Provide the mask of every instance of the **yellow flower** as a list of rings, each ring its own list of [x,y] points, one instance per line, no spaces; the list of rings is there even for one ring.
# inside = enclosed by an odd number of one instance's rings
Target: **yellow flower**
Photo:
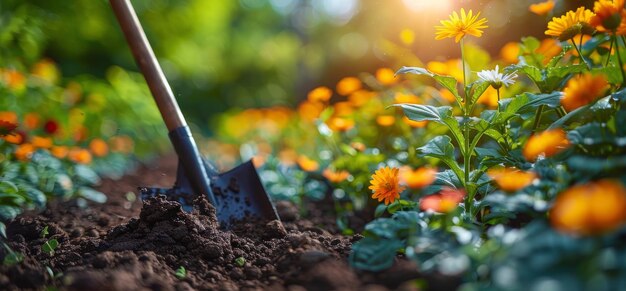
[[[401,171],[400,174],[400,180],[410,188],[413,189],[420,189],[430,185],[435,181],[437,172],[435,169],[428,167],[424,167],[413,170],[409,168]]]
[[[55,63],[51,60],[47,59],[43,59],[38,62],[33,66],[31,74],[47,82],[52,84],[56,84],[60,77],[60,72]]]
[[[432,61],[427,63],[427,69],[431,72],[436,74],[445,75],[449,75],[455,78],[460,83],[463,79],[462,63],[461,59],[451,59],[444,62]]]
[[[594,3],[594,11],[595,15],[590,19],[590,24],[595,27],[599,31],[605,32],[608,31],[615,31],[620,25],[622,21],[622,17],[624,14],[624,0],[599,0]]]
[[[372,199],[376,199],[380,202],[384,200],[385,206],[393,202],[400,197],[400,193],[406,188],[399,185],[399,176],[398,178],[399,169],[397,168],[384,167],[375,171],[370,182],[371,184],[368,188],[373,191]]]
[[[503,61],[507,63],[514,64],[518,62],[518,57],[520,53],[520,47],[518,43],[516,42],[508,42],[502,47],[500,51],[500,55]]]
[[[419,104],[421,103],[419,98],[418,97],[414,95],[409,93],[405,93],[397,92],[394,97],[394,104],[406,104],[404,103],[413,104]]]
[[[555,5],[555,3],[553,0],[549,0],[547,1],[529,5],[529,10],[534,13],[541,16],[546,15],[551,11],[552,11]]]
[[[443,20],[439,22],[443,25],[436,27],[436,40],[447,38],[454,38],[457,43],[466,35],[470,35],[480,37],[484,31],[480,30],[488,27],[486,25],[487,19],[483,18],[479,20],[480,12],[475,15],[473,15],[472,9],[466,14],[464,9],[462,7],[460,18],[459,14],[455,11],[450,15],[449,20]]]
[[[330,169],[326,168],[322,173],[323,176],[331,182],[334,183],[339,183],[345,180],[350,176],[349,172],[345,171],[334,171]]]
[[[307,98],[310,102],[324,102],[328,101],[331,97],[332,96],[332,92],[328,87],[322,86],[314,89],[308,93]]]
[[[594,16],[593,12],[580,6],[576,11],[569,11],[564,15],[559,18],[555,17],[548,24],[548,30],[544,31],[546,35],[557,37],[559,40],[563,41],[568,40],[579,34],[589,34],[593,33],[594,29],[590,24],[590,19]]]
[[[605,179],[571,187],[556,198],[555,203],[549,215],[551,223],[557,230],[567,233],[581,235],[588,235],[599,234],[611,231],[623,225],[626,220],[626,188],[618,181]]]
[[[487,174],[495,181],[499,188],[507,192],[513,192],[524,188],[528,186],[535,180],[537,176],[534,172],[530,172],[524,171],[514,168],[506,167],[500,168],[493,168],[488,170]]]
[[[603,96],[609,85],[605,77],[601,75],[594,76],[588,73],[571,78],[564,89],[561,103],[567,111],[571,111],[588,104]]]
[[[541,133],[531,136],[524,146],[523,154],[526,159],[530,161],[534,161],[541,155],[548,157],[556,155],[567,148],[571,144],[567,138],[565,131],[558,129],[547,130]]]
[[[345,77],[338,82],[336,88],[337,93],[341,95],[346,96],[362,88],[362,84],[360,80],[358,78],[352,77]]]
[[[395,122],[395,117],[391,115],[378,115],[376,119],[377,124],[381,126],[386,127],[393,125]]]
[[[298,113],[301,118],[306,121],[311,122],[315,121],[320,115],[323,110],[324,110],[324,106],[322,103],[318,102],[312,102],[307,100],[307,101],[302,102],[298,107]]]
[[[311,159],[304,155],[300,155],[297,159],[297,162],[300,168],[304,171],[309,172],[313,172],[318,170],[319,168],[319,164],[316,160]]]
[[[376,78],[380,84],[385,85],[390,85],[395,84],[398,80],[395,76],[395,75],[394,71],[388,68],[381,68],[377,70],[375,74]]]

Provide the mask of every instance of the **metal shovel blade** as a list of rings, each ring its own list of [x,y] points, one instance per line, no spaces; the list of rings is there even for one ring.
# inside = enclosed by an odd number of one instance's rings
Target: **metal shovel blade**
[[[232,227],[234,223],[241,221],[249,221],[249,222],[274,220],[279,219],[277,212],[262,184],[254,165],[250,160],[224,173],[219,174],[211,165],[204,161],[206,170],[209,175],[214,198],[218,221],[222,227],[228,229]],[[180,202],[184,210],[191,211],[193,200],[196,196],[187,178],[184,168],[179,164],[176,183],[171,189],[139,187],[142,199],[158,195],[165,195],[168,199]]]

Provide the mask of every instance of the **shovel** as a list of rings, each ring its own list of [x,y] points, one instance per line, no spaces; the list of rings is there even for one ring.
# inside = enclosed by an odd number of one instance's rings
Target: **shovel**
[[[275,220],[279,218],[274,206],[265,190],[251,161],[242,164],[227,172],[221,174],[211,165],[201,157],[190,130],[180,110],[175,98],[147,39],[135,12],[129,0],[110,0],[111,5],[135,59],[147,83],[168,130],[170,139],[179,160],[175,185],[170,189],[140,187],[142,199],[158,195],[166,195],[168,199],[180,202],[184,209],[189,212],[192,208],[192,202],[196,195],[207,195],[209,201],[216,209],[218,221],[223,228],[230,228],[236,221]]]

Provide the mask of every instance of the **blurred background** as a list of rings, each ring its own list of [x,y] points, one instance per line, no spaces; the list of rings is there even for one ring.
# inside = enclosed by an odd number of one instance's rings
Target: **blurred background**
[[[422,61],[443,60],[460,56],[458,47],[452,40],[434,41],[434,27],[452,11],[462,7],[480,11],[489,21],[484,37],[470,39],[496,56],[504,43],[520,40],[522,34],[543,38],[547,18],[528,13],[528,6],[538,0],[436,0],[264,0],[221,1],[217,0],[135,0],[133,4],[187,118],[206,135],[210,135],[221,113],[238,111],[246,108],[282,105],[292,107],[305,98],[310,89],[324,85],[333,88],[339,79],[386,67],[395,70],[403,65],[420,65]],[[22,69],[42,59],[48,59],[55,63],[64,79],[96,78],[114,80],[116,75],[126,71],[137,72],[136,67],[107,1],[99,0],[52,1],[30,0],[0,0],[0,67]],[[558,1],[553,13],[558,15],[583,3],[589,7],[592,1]],[[139,78],[133,78],[138,83],[144,82]]]

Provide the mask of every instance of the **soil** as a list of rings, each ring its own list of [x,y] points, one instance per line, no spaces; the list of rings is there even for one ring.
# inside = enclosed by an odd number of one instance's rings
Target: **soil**
[[[176,158],[168,157],[151,166],[140,166],[136,172],[118,180],[104,180],[98,190],[108,195],[108,201],[103,204],[84,203],[78,200],[50,202],[46,210],[39,213],[31,212],[22,215],[7,225],[8,245],[25,256],[23,263],[10,266],[0,266],[0,290],[43,290],[51,288],[61,290],[318,290],[416,290],[414,280],[421,277],[415,264],[400,257],[391,269],[378,273],[358,272],[349,267],[347,261],[352,243],[360,239],[361,235],[345,236],[338,234],[332,215],[312,206],[306,219],[299,217],[301,212],[290,202],[278,202],[276,206],[282,221],[238,223],[232,231],[220,230],[215,215],[215,209],[203,198],[195,199],[193,212],[188,213],[181,210],[180,204],[157,197],[141,202],[133,198],[138,186],[171,186],[175,180]],[[42,251],[42,245],[52,238],[60,243],[52,255]],[[182,266],[187,271],[183,277],[175,274]],[[49,234],[41,239],[41,232],[47,225]],[[0,258],[4,258],[7,251],[0,249]]]

